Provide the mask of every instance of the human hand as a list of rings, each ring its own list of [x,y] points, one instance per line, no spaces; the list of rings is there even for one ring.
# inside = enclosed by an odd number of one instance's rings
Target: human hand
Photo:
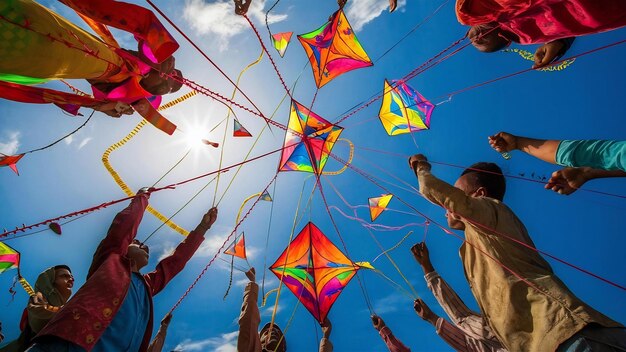
[[[152,192],[156,190],[155,189],[154,187],[143,187],[137,191],[136,195],[144,195],[144,194],[149,198]]]
[[[371,317],[374,328],[378,331],[379,331],[386,326],[385,323],[382,318],[374,314]]]
[[[235,6],[235,13],[238,15],[246,15],[247,12],[252,0],[234,0]]]
[[[32,304],[39,305],[47,305],[48,303],[48,302],[41,292],[36,292],[35,295],[30,297],[30,300]]]
[[[166,329],[167,329],[170,323],[172,318],[172,314],[171,313],[167,313],[161,321],[160,326]]]
[[[562,41],[558,40],[543,44],[537,49],[534,55],[534,64],[531,68],[536,69],[541,68],[548,65],[554,61],[560,54],[563,49],[564,49],[565,45]]]
[[[390,14],[392,12],[396,9],[397,5],[397,0],[389,0],[389,10]]]
[[[246,277],[248,278],[250,282],[255,282],[255,269],[256,268],[252,267],[247,271],[245,273]]]
[[[418,316],[419,316],[426,321],[430,322],[433,325],[435,325],[438,318],[438,316],[434,314],[422,299],[416,299],[414,302],[414,309],[416,312]]]
[[[332,330],[332,325],[328,317],[326,317],[324,321],[321,325],[321,329],[325,338],[329,338]]]
[[[420,171],[430,171],[431,169],[431,164],[429,163],[428,162],[426,157],[422,154],[415,154],[409,158],[409,165],[416,173]]]
[[[413,255],[417,262],[421,265],[423,269],[425,274],[434,271],[432,264],[429,257],[429,252],[425,242],[420,242],[411,247],[411,251]]]
[[[211,227],[217,219],[218,211],[217,207],[212,207],[203,217],[201,221],[200,226],[206,229],[212,228]]]
[[[513,150],[518,149],[517,142],[518,137],[509,133],[505,132],[500,132],[496,134],[488,137],[489,143],[492,148],[498,152],[502,153],[509,152]]]
[[[578,168],[568,167],[554,172],[548,182],[545,186],[546,189],[550,189],[560,194],[569,195],[573,193],[583,185],[588,179],[586,176],[587,171],[591,168],[583,167]]]

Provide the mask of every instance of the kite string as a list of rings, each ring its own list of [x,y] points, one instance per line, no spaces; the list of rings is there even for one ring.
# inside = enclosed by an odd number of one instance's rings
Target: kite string
[[[27,154],[43,150],[51,147],[62,141],[68,137],[74,134],[84,127],[90,120],[96,111],[94,110],[93,109],[91,113],[84,123],[79,126],[79,127],[55,141],[43,147],[35,149],[22,153],[23,154]]]
[[[266,238],[266,244],[264,253],[264,263],[262,281],[262,286],[261,284],[262,292],[262,296],[265,297],[265,282],[267,265],[267,255],[269,247],[269,240],[271,232],[271,228],[273,216],[274,204],[273,200],[270,209],[270,214],[268,222],[268,228]],[[276,188],[278,181],[274,183],[274,187],[272,193],[275,198],[276,192]],[[263,303],[264,301],[265,302],[265,298],[264,298]],[[263,306],[266,304],[264,302]]]
[[[170,310],[169,313],[172,313],[181,303],[188,295],[195,286],[208,270],[213,263],[230,240],[230,239],[236,232],[241,223],[245,220],[252,211],[261,198],[259,196],[254,202],[250,208],[236,225],[230,234],[225,240],[217,251],[208,263],[202,270],[189,287],[185,291],[182,295]],[[263,192],[266,192],[273,182],[277,179],[278,175],[278,170],[274,176],[266,187],[265,187]]]

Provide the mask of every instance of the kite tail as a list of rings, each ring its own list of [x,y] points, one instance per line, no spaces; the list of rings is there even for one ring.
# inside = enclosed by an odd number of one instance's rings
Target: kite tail
[[[228,286],[225,293],[223,297],[223,300],[227,300],[226,299],[232,286],[233,279],[234,261],[234,255],[231,259],[230,268],[230,274]]]

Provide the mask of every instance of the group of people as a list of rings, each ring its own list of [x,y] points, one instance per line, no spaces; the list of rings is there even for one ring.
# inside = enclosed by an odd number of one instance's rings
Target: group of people
[[[480,308],[480,314],[471,310],[433,268],[425,242],[414,245],[410,250],[424,273],[425,282],[451,321],[437,315],[419,298],[413,307],[418,316],[434,326],[438,335],[457,351],[626,351],[626,329],[577,298],[555,274],[549,264],[540,256],[521,220],[503,202],[507,183],[497,164],[481,162],[466,169],[453,186],[435,177],[426,156],[419,154],[409,158],[409,165],[417,177],[422,195],[446,210],[449,228],[465,231],[465,241],[460,249],[461,261],[471,290]],[[76,11],[101,38],[97,38],[32,0],[10,0],[0,10],[0,33],[20,33],[0,42],[0,97],[27,102],[87,106],[117,117],[137,111],[154,111],[154,97],[178,91],[182,83],[182,73],[176,69],[173,55],[179,46],[149,9],[112,0],[60,1]],[[172,315],[166,315],[153,339],[153,298],[181,271],[198,248],[217,217],[217,209],[212,207],[174,253],[160,261],[153,272],[141,275],[140,270],[148,264],[149,248],[135,238],[152,190],[142,189],[125,209],[116,215],[108,232],[96,250],[85,284],[72,296],[74,279],[67,265],[54,266],[40,273],[20,323],[21,335],[0,351],[161,351]],[[479,51],[495,52],[513,43],[542,44],[535,53],[535,68],[547,66],[565,54],[575,37],[626,26],[626,0],[456,0],[456,12],[460,23],[471,27],[466,36]],[[566,166],[553,174],[545,187],[561,194],[571,194],[592,178],[626,177],[626,141],[576,140],[540,140],[501,132],[489,137],[489,144],[499,152],[522,151],[548,162]],[[287,351],[287,342],[280,328],[271,321],[259,329],[258,289],[254,267],[245,273],[249,281],[245,289],[239,322],[238,351]],[[88,80],[93,89],[94,101],[24,84],[64,78]],[[392,332],[381,317],[374,315],[371,322],[391,352],[410,351]],[[138,51],[122,50],[108,30],[107,25],[131,32],[138,41]],[[332,324],[327,318],[321,326],[323,333],[318,350],[326,352],[334,350],[330,339]],[[251,1],[236,0],[237,13],[244,14]],[[396,9],[396,0],[390,0],[390,9]]]

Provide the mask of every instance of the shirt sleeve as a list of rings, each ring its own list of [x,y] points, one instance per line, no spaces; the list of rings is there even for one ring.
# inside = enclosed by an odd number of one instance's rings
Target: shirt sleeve
[[[471,221],[471,222],[480,224],[486,227],[495,227],[497,216],[496,210],[492,203],[494,200],[484,197],[474,197],[466,195],[463,191],[437,178],[428,171],[419,171],[417,174],[420,187],[420,193],[428,200],[458,215]]]
[[[428,287],[432,292],[435,297],[450,319],[465,333],[473,338],[482,339],[490,339],[494,337],[489,327],[484,320],[482,316],[468,308],[462,300],[450,286],[440,276],[437,272],[433,271],[425,275],[425,279]]]
[[[595,169],[614,170],[619,170],[626,171],[626,141],[588,140],[564,140],[560,142],[556,153],[555,160],[558,165],[573,167],[591,167]]]
[[[379,330],[379,334],[385,343],[390,352],[410,352],[410,349],[406,346],[394,336],[390,329],[386,326]]]
[[[258,327],[260,323],[260,314],[257,303],[258,299],[258,285],[253,282],[249,282],[245,288],[239,321],[239,332],[237,346],[237,351],[244,352],[256,352],[261,351],[261,344],[258,332]]]

